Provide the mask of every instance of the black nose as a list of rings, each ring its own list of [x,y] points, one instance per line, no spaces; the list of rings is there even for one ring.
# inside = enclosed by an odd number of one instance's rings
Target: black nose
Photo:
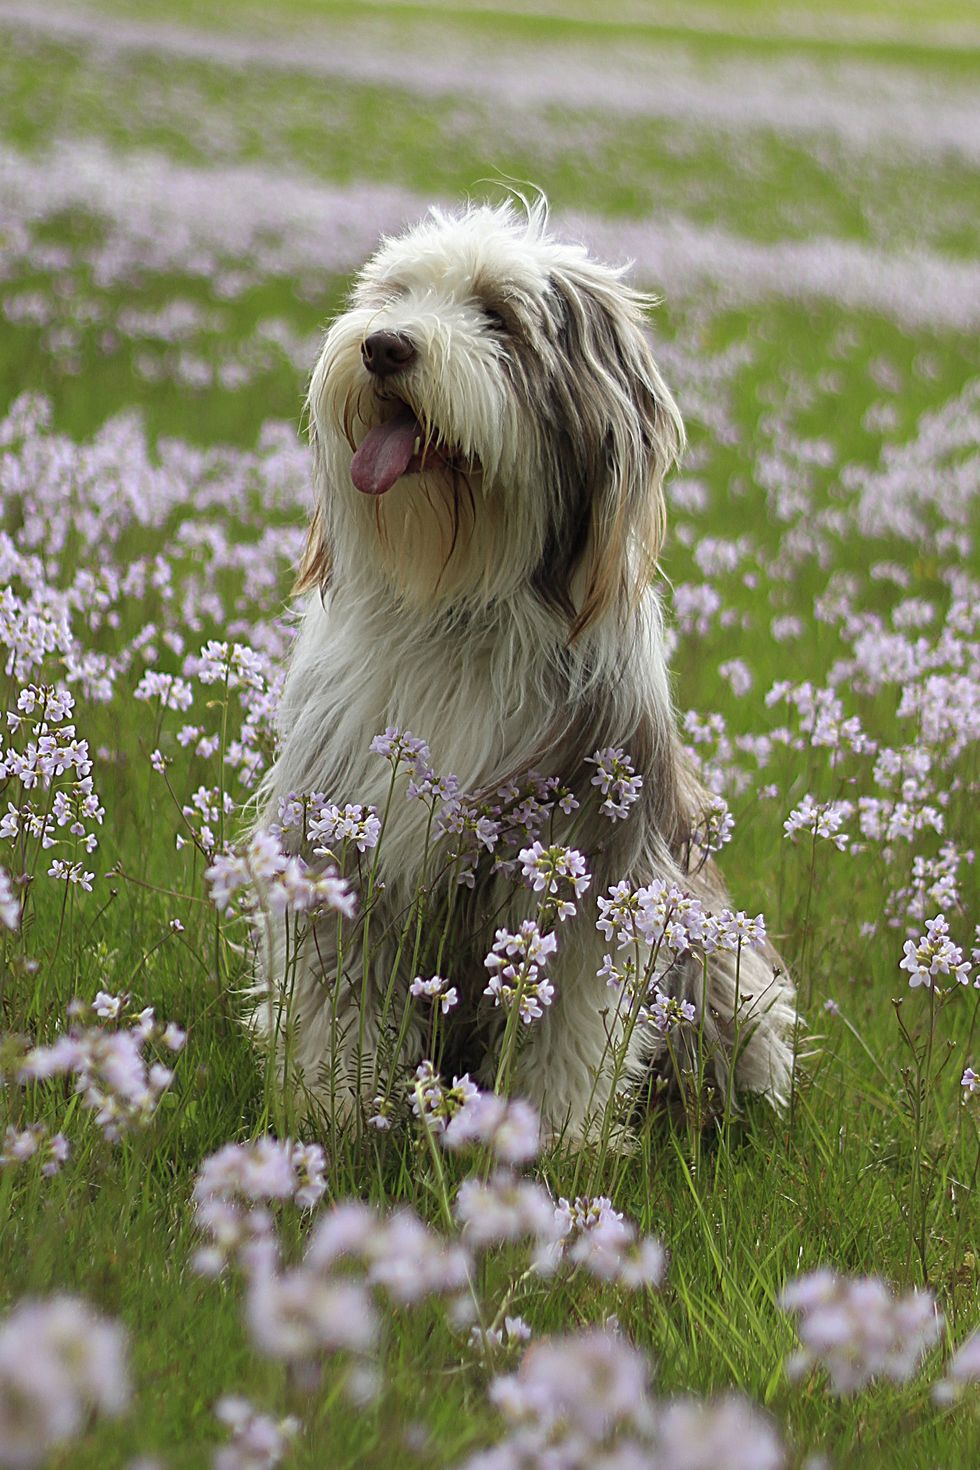
[[[417,349],[411,340],[405,334],[388,331],[380,331],[371,334],[362,342],[361,353],[364,364],[368,371],[380,377],[385,377],[404,370],[417,357]]]

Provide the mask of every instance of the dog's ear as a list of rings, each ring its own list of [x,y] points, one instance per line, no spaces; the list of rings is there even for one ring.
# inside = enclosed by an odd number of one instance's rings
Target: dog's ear
[[[311,413],[310,426],[310,437],[314,469],[313,473],[314,483],[317,487],[317,501],[307,533],[293,590],[294,596],[316,588],[323,594],[331,582],[332,561],[327,540],[325,518],[319,491],[319,483],[322,473],[322,457],[314,419]]]
[[[551,548],[550,591],[572,614],[570,642],[611,611],[629,612],[653,576],[665,528],[664,478],[685,445],[682,419],[654,361],[643,317],[647,299],[625,287],[613,272],[585,263],[578,269],[555,272],[551,279],[557,362],[551,385],[554,465],[564,529]],[[573,574],[578,595],[571,595]]]
[[[329,586],[331,573],[331,561],[324,533],[322,508],[318,505],[315,509],[308,529],[293,589],[294,596],[315,588],[322,592]]]

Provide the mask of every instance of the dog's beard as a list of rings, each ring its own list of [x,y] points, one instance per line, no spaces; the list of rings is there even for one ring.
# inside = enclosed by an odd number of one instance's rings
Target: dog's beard
[[[464,466],[421,448],[383,491],[373,488],[390,473],[390,464],[379,467],[377,460],[362,460],[341,451],[341,475],[347,459],[347,475],[363,477],[372,489],[355,491],[357,501],[346,505],[334,524],[340,547],[347,543],[358,561],[378,565],[392,589],[409,602],[420,606],[465,601],[491,578],[498,536],[493,530],[502,519],[500,503],[485,497],[479,466]]]
[[[448,441],[429,416],[399,396],[376,394],[372,386],[361,384],[347,400],[356,404],[353,414],[345,412],[345,437],[351,452],[348,475],[356,497],[353,509],[359,525],[370,517],[368,555],[377,555],[388,579],[403,596],[414,602],[459,598],[474,577],[480,512],[486,520],[494,514],[491,506],[477,504],[484,499],[483,470],[477,456]]]

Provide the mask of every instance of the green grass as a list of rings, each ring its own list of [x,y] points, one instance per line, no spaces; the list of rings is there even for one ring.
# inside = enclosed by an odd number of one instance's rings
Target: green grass
[[[869,791],[870,758],[851,757],[831,773],[824,757],[781,749],[733,805],[737,833],[724,861],[737,906],[764,913],[798,979],[812,1036],[791,1113],[781,1118],[754,1101],[736,1123],[698,1139],[655,1116],[630,1157],[549,1153],[540,1172],[555,1193],[601,1192],[671,1251],[666,1289],[636,1296],[580,1279],[558,1285],[532,1280],[519,1306],[539,1337],[616,1314],[625,1332],[650,1353],[663,1393],[742,1390],[774,1414],[797,1466],[819,1451],[841,1470],[968,1470],[976,1464],[976,1404],[940,1410],[928,1396],[941,1356],[914,1383],[835,1400],[819,1376],[793,1386],[782,1373],[795,1333],[775,1303],[784,1280],[822,1263],[906,1286],[928,1280],[946,1315],[948,1344],[959,1343],[980,1317],[976,1116],[959,1107],[959,1071],[980,1055],[973,991],[942,1011],[938,1045],[951,1047],[923,1128],[917,1130],[900,1071],[910,1063],[890,1001],[903,994],[903,1019],[922,1038],[929,1006],[898,971],[902,929],[859,930],[879,918],[908,854],[851,859],[786,844],[781,821],[807,790],[824,797]],[[129,1328],[137,1395],[127,1418],[92,1431],[51,1463],[93,1470],[157,1452],[173,1470],[207,1465],[218,1436],[211,1410],[222,1392],[244,1392],[265,1410],[298,1413],[305,1427],[293,1461],[298,1467],[451,1467],[497,1433],[486,1378],[434,1306],[392,1313],[383,1348],[385,1394],[365,1408],[323,1392],[310,1396],[250,1348],[235,1284],[198,1279],[187,1265],[197,1242],[189,1199],[195,1172],[209,1152],[269,1127],[280,1103],[239,1023],[244,966],[203,897],[201,861],[173,848],[180,818],[147,760],[156,743],[176,758],[169,778],[180,800],[217,777],[216,762],[179,750],[174,733],[187,716],[170,715],[159,732],[151,708],[127,698],[143,667],[135,662],[109,706],[79,699],[78,732],[91,743],[107,819],[94,860],[99,882],[62,920],[59,891],[38,880],[22,937],[0,939],[0,1031],[51,1038],[73,996],[121,990],[187,1027],[190,1038],[153,1127],[112,1147],[60,1085],[2,1093],[11,1120],[65,1126],[74,1150],[62,1174],[43,1180],[35,1166],[0,1170],[2,1300],[75,1289]],[[307,79],[257,70],[232,80],[219,68],[146,59],[112,64],[50,44],[18,42],[0,55],[0,139],[31,150],[68,134],[163,150],[184,161],[209,162],[203,112],[222,119],[225,159],[255,159],[337,180],[384,178],[430,194],[457,194],[494,169],[544,184],[556,204],[611,215],[653,212],[664,198],[695,219],[764,240],[813,233],[972,250],[963,204],[971,176],[952,160],[924,173],[901,159],[816,156],[784,137],[753,135],[742,149],[695,131],[673,152],[668,124],[551,115],[545,137],[476,103],[383,98],[374,88],[332,84],[327,98]],[[834,622],[814,617],[815,602],[854,577],[863,609],[884,619],[904,594],[947,605],[951,563],[893,536],[864,541],[825,522],[829,558],[805,557],[780,581],[784,533],[764,489],[774,457],[808,492],[814,518],[850,504],[842,469],[877,465],[883,442],[904,443],[925,414],[955,398],[971,374],[973,345],[963,334],[903,330],[883,318],[782,302],[708,313],[696,302],[670,302],[656,318],[657,339],[677,370],[691,441],[687,474],[705,484],[710,514],[674,509],[663,569],[673,584],[703,580],[692,554],[704,537],[749,538],[746,566],[712,580],[745,625],[681,637],[674,661],[679,708],[722,712],[733,737],[784,722],[762,699],[775,679],[821,683],[850,647]],[[0,321],[0,411],[26,388],[50,395],[55,429],[84,441],[117,412],[138,408],[152,446],[162,437],[251,448],[267,417],[299,423],[304,383],[285,357],[238,391],[144,382],[132,368],[138,347],[80,324],[74,350],[59,357],[41,331]],[[193,346],[216,363],[272,315],[309,334],[338,306],[347,282],[323,274],[315,305],[305,283],[270,279],[234,302],[217,301],[198,277],[149,278],[105,291],[76,271],[68,301],[154,308],[177,296],[215,306],[222,325]],[[407,1129],[358,1147],[336,1148],[329,1194],[411,1205],[435,1221],[444,1193],[421,1138]],[[189,651],[224,629],[207,612],[191,630],[181,598],[205,567],[188,554],[175,562],[176,599],[151,589],[122,603],[120,626],[83,631],[86,647],[114,655],[148,624],[184,630]],[[203,518],[254,541],[266,514],[258,493],[246,510],[188,506],[163,527],[130,530],[106,555],[119,566],[164,552],[184,519]],[[547,41],[574,34],[598,46],[623,35],[619,26],[469,12],[439,24]],[[947,770],[946,836],[964,847],[975,837],[975,753]],[[276,596],[257,595],[242,574],[222,574],[222,593],[246,624],[263,625],[281,614],[291,576],[283,561]],[[844,684],[849,707],[883,745],[913,738],[896,716],[896,690],[868,697]],[[942,70],[955,82],[976,65],[972,54],[869,44],[854,49]],[[706,54],[785,55],[796,43],[684,34]],[[716,670],[732,657],[750,664],[755,688],[737,701]],[[484,1293],[499,1300],[516,1268],[505,1251],[487,1261]],[[805,621],[805,638],[788,646],[772,639],[770,618],[789,611]],[[64,588],[78,569],[71,553],[40,546],[51,579]],[[870,562],[901,561],[911,580],[905,592],[868,576]],[[742,347],[746,360],[706,387],[697,370]],[[296,18],[354,17],[354,6],[289,3]],[[21,534],[21,495],[4,487],[6,529]],[[52,287],[42,271],[0,283],[2,292]],[[76,244],[90,223],[61,219],[50,238]],[[865,416],[884,401],[896,416],[885,436]],[[965,941],[976,918],[965,890],[955,936]],[[172,14],[201,22],[229,12],[182,4]],[[832,464],[812,464],[807,446],[819,438],[833,445]],[[434,12],[408,6],[388,19],[405,26]],[[882,229],[878,204],[891,198],[896,233]],[[156,662],[176,670],[180,659],[162,645]],[[143,91],[157,102],[144,116],[134,104]],[[950,3],[937,18],[962,19],[966,12]],[[760,8],[726,6],[735,21]],[[822,1012],[833,997],[845,1020]]]
[[[91,135],[121,147],[154,149],[191,164],[266,162],[286,173],[296,170],[336,183],[372,178],[434,196],[457,197],[502,180],[533,181],[558,209],[586,208],[608,216],[643,217],[670,208],[705,226],[729,219],[744,237],[761,241],[827,234],[890,247],[921,245],[969,256],[973,243],[969,166],[951,155],[930,160],[850,151],[830,138],[782,135],[764,127],[727,134],[711,124],[682,124],[670,119],[613,116],[568,104],[512,115],[464,93],[466,72],[461,70],[459,95],[428,97],[406,90],[293,74],[285,86],[280,70],[253,65],[244,72],[207,63],[141,53],[99,61],[97,53],[18,37],[0,53],[0,135],[28,151]]]
[[[821,37],[810,8],[795,0],[780,10],[788,36],[767,23],[765,0],[731,0],[723,7],[686,7],[681,20],[678,12],[652,5],[613,17],[600,17],[581,0],[544,14],[544,7],[456,3],[363,3],[359,0],[282,0],[275,10],[274,32],[300,34],[307,28],[363,26],[410,43],[450,22],[455,34],[521,43],[598,42],[622,41],[649,46],[679,45],[704,58],[739,56],[785,57],[800,51],[835,61],[842,53],[874,60],[909,61],[919,66],[951,67],[954,73],[969,74],[978,64],[976,37],[950,46],[934,43],[926,27],[965,26],[974,19],[967,0],[946,0],[936,7],[896,0],[883,8],[870,0],[856,8],[834,3],[821,8],[832,34]],[[189,24],[222,32],[240,26],[269,32],[269,12],[254,0],[178,0],[169,12]],[[129,17],[146,15],[132,0],[103,0],[99,10]],[[882,21],[882,36],[861,35],[860,22]],[[839,33],[832,23],[837,18],[857,21],[856,34]],[[796,35],[793,22],[803,10],[805,23]],[[898,20],[897,34],[888,35],[888,18]],[[908,39],[918,25],[920,37]]]

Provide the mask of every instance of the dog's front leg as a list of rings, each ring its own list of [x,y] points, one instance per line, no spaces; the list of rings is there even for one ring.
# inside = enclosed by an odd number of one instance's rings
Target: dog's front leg
[[[566,941],[550,967],[556,996],[542,1018],[532,1024],[530,1035],[520,1049],[515,1068],[513,1091],[533,1103],[539,1110],[546,1138],[575,1144],[602,1141],[620,1149],[629,1137],[624,1122],[617,1114],[617,1099],[643,1069],[639,1037],[630,1023],[627,998],[596,975],[602,956],[597,945],[573,932],[563,937]]]
[[[283,929],[267,937],[261,965],[267,979],[263,997],[252,1016],[252,1027],[273,1045],[280,1083],[294,1096],[303,1112],[318,1114],[337,1125],[347,1123],[380,1092],[384,1093],[402,1057],[416,1055],[420,1042],[417,1023],[399,1024],[405,1013],[404,987],[393,971],[394,953],[384,944],[361,963],[337,952],[335,925],[329,922],[316,926],[290,948]]]

